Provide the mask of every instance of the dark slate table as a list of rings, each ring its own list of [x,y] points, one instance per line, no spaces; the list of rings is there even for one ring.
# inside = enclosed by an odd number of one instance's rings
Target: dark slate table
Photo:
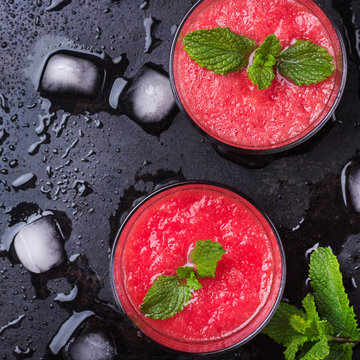
[[[171,180],[206,179],[222,182],[237,188],[255,200],[273,220],[281,235],[287,256],[288,276],[284,297],[298,305],[307,291],[307,261],[305,252],[315,244],[329,245],[340,258],[346,286],[356,312],[360,316],[360,259],[358,254],[360,237],[360,215],[344,205],[341,186],[341,171],[349,161],[358,161],[360,142],[360,27],[360,4],[358,0],[319,0],[346,37],[349,63],[349,74],[344,96],[332,120],[314,139],[297,150],[274,158],[265,166],[249,168],[221,156],[201,134],[197,132],[181,112],[176,115],[170,127],[157,136],[150,135],[127,117],[107,110],[89,108],[89,113],[74,107],[70,117],[64,119],[64,109],[56,109],[45,139],[36,134],[40,116],[46,117],[47,103],[36,90],[34,80],[40,62],[47,53],[57,45],[78,45],[106,52],[113,59],[125,53],[128,61],[124,76],[130,78],[147,62],[160,65],[167,71],[173,28],[196,1],[184,0],[172,1],[152,0],[146,5],[140,0],[97,1],[79,0],[66,1],[50,12],[44,0],[1,0],[0,5],[0,135],[0,233],[33,212],[51,209],[64,224],[67,239],[65,246],[67,258],[80,254],[73,262],[43,275],[32,275],[8,253],[3,251],[0,258],[0,359],[26,358],[43,359],[62,358],[51,355],[48,346],[60,327],[74,312],[93,310],[113,332],[121,359],[185,359],[180,355],[167,353],[139,336],[117,311],[110,287],[108,266],[111,247],[122,215],[138,197],[150,192],[158,184]],[[218,357],[222,359],[280,359],[283,349],[261,334],[242,349]],[[151,16],[154,21],[152,51],[145,54],[145,31],[143,21]],[[15,190],[11,182],[27,172],[36,175],[24,190]],[[60,293],[68,294],[76,283],[79,289],[75,301],[63,302],[54,299]],[[52,128],[63,121],[62,133],[56,136]],[[359,348],[353,357],[360,359]],[[42,139],[42,144],[28,148]]]

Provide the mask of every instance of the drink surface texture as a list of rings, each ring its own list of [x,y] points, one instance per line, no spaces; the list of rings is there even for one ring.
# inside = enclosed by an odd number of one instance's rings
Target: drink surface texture
[[[270,226],[258,211],[242,197],[224,189],[219,190],[215,187],[206,188],[200,185],[179,190],[166,191],[144,204],[132,217],[120,235],[120,241],[115,256],[114,268],[116,286],[120,294],[122,285],[130,301],[123,303],[125,310],[133,321],[137,324],[139,318],[158,333],[180,341],[204,343],[226,338],[244,328],[244,336],[257,328],[258,322],[254,321],[254,326],[248,324],[268,313],[278,292],[281,275],[281,260],[276,238]],[[145,295],[158,275],[175,276],[177,267],[191,264],[190,254],[197,240],[210,240],[220,242],[227,252],[218,263],[215,278],[201,278],[202,289],[196,291],[188,306],[175,317],[164,320],[152,320],[139,313],[139,308]]]
[[[229,27],[231,31],[255,40],[258,45],[270,34],[275,34],[280,40],[283,48],[290,46],[297,40],[309,40],[325,48],[334,58],[334,48],[331,40],[336,30],[324,26],[322,22],[313,12],[298,1],[290,0],[274,0],[270,1],[258,0],[242,1],[232,0],[208,1],[209,5],[196,15],[196,9],[185,23],[179,37],[174,56],[174,77],[179,97],[186,111],[200,128],[216,139],[232,146],[252,149],[256,148],[265,149],[286,145],[305,135],[317,126],[326,115],[334,100],[330,93],[336,91],[334,75],[321,83],[298,87],[278,74],[272,85],[267,90],[258,90],[257,86],[252,84],[245,69],[223,76],[201,67],[191,60],[184,49],[182,38],[191,31],[219,27]]]

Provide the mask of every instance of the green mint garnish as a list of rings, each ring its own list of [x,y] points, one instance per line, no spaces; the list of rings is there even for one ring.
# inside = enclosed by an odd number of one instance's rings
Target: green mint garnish
[[[177,276],[181,279],[186,279],[186,283],[189,288],[193,290],[198,290],[202,288],[202,287],[197,278],[196,277],[195,273],[194,268],[190,267],[179,267],[177,270]]]
[[[217,27],[209,30],[196,30],[186,35],[183,40],[184,46],[186,51],[192,60],[193,60],[202,67],[221,75],[227,75],[228,73],[238,71],[247,66],[248,62],[249,56],[256,48],[256,42],[244,36],[231,32],[229,28]]]
[[[298,86],[307,85],[324,81],[334,73],[333,59],[327,50],[312,42],[300,40],[283,51],[279,39],[273,34],[268,36],[255,52],[253,64],[248,69],[248,74],[253,84],[257,85],[260,90],[268,88],[276,77],[276,69],[283,76]],[[231,32],[229,28],[216,27],[208,30],[202,29],[191,32],[184,37],[183,41],[185,50],[191,59],[199,65],[220,75],[226,75],[231,72],[239,71],[248,65],[250,56],[257,46],[255,41],[241,35]]]
[[[215,273],[217,265],[217,263],[221,258],[225,251],[220,243],[216,242],[211,242],[211,240],[204,241],[197,241],[195,247],[191,254],[191,261],[196,264],[197,274],[202,277],[215,277]]]
[[[309,275],[312,281],[311,283],[319,312],[321,316],[327,319],[334,327],[335,332],[343,337],[349,337],[353,340],[360,339],[360,334],[354,314],[353,308],[349,306],[349,300],[343,285],[342,277],[337,259],[328,248],[321,248],[314,252],[311,258]]]
[[[282,49],[281,44],[278,38],[273,34],[268,36],[256,51],[254,55],[253,64],[249,66],[248,71],[249,77],[253,84],[258,86],[259,90],[267,89],[272,83],[276,76],[274,70],[277,63],[279,59]]]
[[[278,343],[286,347],[284,354],[286,360],[302,359],[307,360],[352,360],[352,348],[360,343],[360,335],[353,308],[349,306],[349,301],[343,285],[342,277],[337,259],[328,248],[319,248],[311,255],[309,276],[315,294],[306,296],[302,302],[303,310],[286,303],[281,303],[273,318],[263,331],[266,334]]]
[[[174,316],[181,311],[191,299],[193,296],[191,289],[187,286],[182,284],[177,276],[167,276],[161,275],[156,279],[143,300],[145,302],[140,306],[140,311],[150,318],[163,320]]]
[[[335,68],[332,62],[334,60],[327,50],[309,41],[297,41],[296,43],[282,52],[278,66],[279,73],[299,86],[304,85],[308,85],[326,80],[330,76],[334,73]]]
[[[208,241],[197,241],[194,249],[191,254],[192,261],[197,265],[197,271],[192,267],[187,266],[177,267],[176,276],[168,276],[160,275],[154,282],[143,299],[143,303],[140,307],[140,312],[144,314],[149,318],[163,320],[174,316],[184,309],[192,298],[194,291],[202,288],[197,276],[206,277],[205,272],[211,275],[208,277],[214,277],[216,269],[217,263],[225,252],[220,243]],[[204,270],[203,275],[199,274],[199,267]],[[196,249],[196,263],[193,259],[193,255]],[[211,260],[206,259],[207,256],[210,256]]]
[[[330,354],[327,359],[328,360],[352,360],[353,350],[352,352],[353,345],[351,344],[346,344],[330,342]]]

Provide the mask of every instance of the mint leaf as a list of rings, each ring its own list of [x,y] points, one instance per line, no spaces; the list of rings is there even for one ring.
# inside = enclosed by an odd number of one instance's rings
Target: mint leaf
[[[258,86],[259,91],[260,90],[264,90],[270,87],[275,77],[273,66],[252,65],[248,70],[249,77],[253,84]]]
[[[352,360],[353,351],[352,350],[352,344],[348,344],[330,343],[330,351],[329,355],[324,359],[329,360]]]
[[[317,311],[314,297],[308,293],[307,296],[303,299],[302,304],[306,314],[307,319],[311,323],[304,333],[312,340],[316,340],[320,339],[323,335],[328,336],[332,334],[334,330],[330,323],[325,320],[321,320]]]
[[[305,311],[300,310],[289,304],[281,303],[273,318],[263,331],[274,340],[286,347],[284,354],[286,360],[311,360],[352,360],[352,348],[360,343],[360,336],[353,309],[349,305],[349,301],[344,289],[337,259],[328,248],[318,248],[310,257],[310,272],[311,283],[314,290],[314,296],[309,294],[303,299],[302,304]]]
[[[335,333],[342,337],[349,337],[355,341],[359,339],[360,335],[355,318],[354,310],[349,304],[349,300],[344,288],[341,274],[336,256],[332,254],[331,250],[327,248],[319,248],[312,253],[310,260],[310,267],[309,276],[311,279],[311,285],[314,291],[315,301],[321,316],[327,320],[333,325]]]
[[[308,339],[308,341],[315,341],[320,340],[323,336],[327,337],[333,334],[333,327],[325,320],[321,320],[316,309],[314,298],[312,295],[308,294],[302,301],[303,308],[305,309],[305,315],[300,315],[294,314],[290,316],[289,321],[292,328],[300,334],[305,335]]]
[[[308,320],[301,316],[294,314],[289,319],[289,323],[294,330],[300,334],[305,335],[306,335],[307,331],[311,326],[311,321]]]
[[[182,284],[177,276],[168,276],[160,275],[155,281],[147,293],[143,300],[144,302],[140,308],[140,312],[145,314],[148,317],[154,319],[159,319],[163,320],[174,316],[181,311],[186,306],[193,296],[191,289],[187,286]]]
[[[320,340],[313,345],[307,352],[302,352],[299,358],[299,360],[320,360],[324,359],[328,356],[330,351],[330,347],[328,343],[328,340],[326,336],[322,336]]]
[[[197,290],[201,289],[202,287],[195,275],[195,273],[194,268],[186,266],[184,267],[179,267],[177,270],[177,275],[179,278],[180,279],[186,279],[187,281],[187,285],[190,289]]]
[[[316,307],[315,300],[313,296],[309,294],[308,293],[304,299],[303,298],[302,304],[308,318],[314,321],[320,321],[320,320]]]
[[[174,316],[185,308],[192,298],[194,291],[203,288],[197,279],[194,267],[182,266],[177,268],[176,272],[177,276],[167,276],[161,275],[156,279],[151,287],[146,294],[140,307],[140,312],[153,319],[158,319],[163,320]],[[214,277],[217,265],[217,263],[225,252],[220,243],[208,241],[197,241],[191,255],[191,257],[197,266],[197,272],[199,276],[203,276]]]
[[[194,273],[194,269],[193,267],[185,266],[181,266],[183,267],[178,267],[176,273],[177,271],[177,275],[180,279],[184,279],[190,277],[191,274]]]
[[[247,66],[249,55],[256,49],[256,42],[244,36],[239,35],[230,31],[228,27],[225,28],[217,27],[209,30],[196,30],[186,35],[183,40],[185,50],[191,59],[195,61],[198,65],[221,75],[227,75],[228,73],[238,71]]]
[[[305,312],[296,308],[296,307],[282,302],[271,321],[263,331],[274,340],[286,347],[284,354],[286,360],[294,360],[298,352],[301,352],[299,359],[312,360],[320,360],[325,358],[329,353],[328,336],[333,333],[333,329],[327,321],[321,320],[316,310],[314,297],[308,294],[302,302]]]
[[[196,266],[196,270],[198,275],[202,277],[215,277],[215,273],[217,265],[217,262],[221,259],[222,255],[226,253],[222,246],[219,242],[213,242],[210,240],[203,241],[197,241],[195,246],[191,254],[191,260]]]
[[[298,316],[304,318],[305,316],[304,312],[296,307],[292,305],[282,302],[279,306],[273,317],[268,325],[264,328],[263,332],[279,344],[286,345],[291,343],[293,338],[299,336],[299,334],[290,324],[290,317],[294,316]]]
[[[281,44],[278,38],[273,34],[268,36],[256,51],[254,55],[253,64],[249,67],[248,71],[249,77],[253,84],[258,86],[258,89],[261,90],[267,89],[272,83],[275,78],[274,66],[276,65],[279,58],[282,49]]]
[[[197,290],[201,289],[202,287],[201,285],[196,277],[194,272],[193,272],[189,275],[191,276],[187,278],[187,285],[190,289]]]
[[[308,85],[326,80],[330,76],[334,73],[335,68],[333,64],[333,58],[325,48],[320,47],[320,46],[309,41],[297,41],[296,43],[285,50],[281,53],[278,65],[278,71],[285,77],[299,86],[304,85]]]
[[[306,336],[297,334],[298,335],[294,336],[288,344],[286,344],[287,348],[284,352],[285,359],[288,360],[294,360],[297,353],[300,347],[305,344],[308,340],[308,338]]]

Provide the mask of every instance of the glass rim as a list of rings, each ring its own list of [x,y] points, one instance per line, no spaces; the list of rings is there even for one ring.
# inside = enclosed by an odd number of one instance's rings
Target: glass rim
[[[222,147],[226,150],[236,153],[246,155],[270,155],[286,151],[302,144],[308,140],[321,130],[326,125],[333,115],[336,109],[339,104],[344,92],[346,83],[348,68],[348,63],[345,42],[341,33],[337,26],[325,10],[314,0],[307,0],[314,3],[324,14],[329,21],[333,28],[340,45],[342,70],[341,79],[335,99],[329,111],[319,123],[311,130],[299,138],[284,145],[267,148],[256,148],[256,146],[252,148],[231,145],[216,138],[199,126],[186,110],[181,100],[175,83],[174,70],[174,55],[179,36],[184,25],[196,8],[203,2],[208,0],[198,0],[188,11],[181,21],[174,35],[170,51],[169,74],[171,88],[177,105],[182,112],[190,119],[192,124],[199,132],[213,143]],[[303,0],[297,0],[301,2]]]
[[[174,353],[192,356],[206,357],[221,354],[230,351],[243,345],[258,335],[269,322],[275,313],[281,301],[285,287],[286,279],[286,258],[284,248],[279,234],[274,224],[263,210],[257,206],[255,202],[245,194],[231,186],[216,181],[202,180],[188,180],[165,185],[151,192],[134,205],[131,208],[120,225],[119,230],[117,231],[115,240],[112,246],[109,269],[110,277],[111,289],[117,305],[128,321],[131,324],[148,339],[161,348]],[[259,212],[269,226],[275,237],[279,251],[281,264],[281,278],[278,293],[274,302],[269,312],[258,328],[242,340],[225,348],[207,352],[187,352],[171,348],[158,342],[146,334],[134,323],[125,310],[120,300],[116,287],[114,273],[115,252],[122,232],[129,221],[136,212],[150,199],[168,190],[185,185],[207,185],[221,188],[229,191],[243,198]]]

